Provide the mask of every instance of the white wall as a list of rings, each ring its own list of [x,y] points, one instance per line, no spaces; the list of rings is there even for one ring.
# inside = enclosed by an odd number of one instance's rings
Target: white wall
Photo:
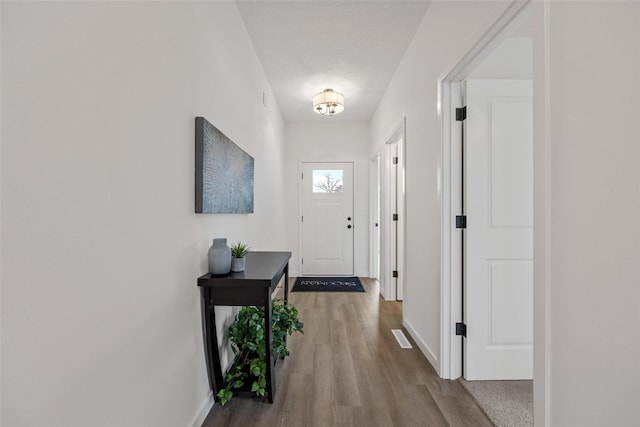
[[[292,275],[300,275],[300,253],[299,249],[300,205],[299,193],[301,162],[325,162],[354,161],[354,269],[356,275],[367,277],[369,273],[369,220],[368,216],[369,204],[369,184],[368,125],[364,123],[330,123],[331,118],[327,117],[327,123],[287,123],[286,128],[286,183],[285,188],[287,196],[286,205],[287,244],[293,251],[290,267]]]
[[[536,425],[571,426],[640,426],[640,364],[640,226],[637,219],[640,215],[640,122],[637,117],[640,106],[640,51],[637,46],[640,39],[640,2],[559,2],[536,3],[535,28],[535,147],[536,205],[535,228],[536,242],[535,292],[536,344],[535,371]]]
[[[2,426],[191,426],[208,403],[208,386],[202,346],[197,278],[206,271],[206,252],[214,236],[246,241],[255,249],[286,250],[284,234],[284,125],[234,2],[2,2],[2,136],[1,194]],[[250,215],[194,215],[194,117],[201,114],[255,158],[255,213]],[[262,92],[267,91],[268,109],[262,105]]]
[[[384,96],[370,125],[370,155],[378,152],[405,115],[407,124],[406,139],[406,267],[403,312],[404,325],[436,369],[440,371],[440,334],[441,312],[440,286],[441,266],[440,250],[441,204],[439,182],[441,151],[441,137],[437,106],[437,79],[446,75],[505,9],[507,2],[469,2],[463,1],[449,2],[437,1],[432,3]]]

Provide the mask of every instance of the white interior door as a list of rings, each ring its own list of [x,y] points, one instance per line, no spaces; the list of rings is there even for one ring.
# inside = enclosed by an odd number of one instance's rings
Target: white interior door
[[[381,232],[380,234],[381,208],[380,209],[381,192],[381,176],[380,153],[377,153],[372,162],[371,173],[371,210],[372,214],[371,218],[372,224],[372,248],[371,271],[371,278],[380,279],[380,262],[381,258],[380,245]]]
[[[531,379],[533,371],[533,148],[532,125],[532,81],[506,80],[468,80],[466,84],[465,159],[465,180],[467,227],[465,231],[465,276],[464,299],[466,331],[464,346],[464,377],[469,380],[514,379]]]
[[[303,275],[315,276],[351,276],[354,272],[353,259],[354,240],[353,189],[353,163],[303,163],[302,184],[302,257],[301,262]]]
[[[405,195],[404,162],[405,118],[400,125],[386,142],[381,156],[381,220],[380,224],[381,246],[380,290],[384,300],[403,300],[404,290],[403,282],[404,270],[404,242],[405,234],[404,217]]]
[[[388,218],[388,236],[387,240],[389,257],[388,262],[387,276],[386,280],[389,285],[389,290],[385,298],[403,301],[403,282],[404,270],[403,266],[404,254],[404,164],[403,149],[404,139],[402,135],[398,135],[394,142],[387,144],[387,151],[388,155],[386,156],[388,175],[388,198],[387,202]]]
[[[388,299],[398,299],[397,290],[399,270],[397,263],[398,259],[398,231],[397,188],[398,177],[397,172],[398,166],[397,162],[398,154],[398,147],[397,143],[387,144],[387,156],[386,156],[388,175],[388,198],[387,203],[388,217],[388,233],[387,242],[389,255],[387,272],[388,294]]]
[[[404,157],[404,136],[396,144],[396,156],[397,160],[395,169],[396,177],[396,199],[395,197],[397,218],[396,223],[396,269],[398,273],[396,280],[396,300],[401,301],[404,299],[404,273],[405,275],[404,262],[405,214],[404,210],[405,200]]]

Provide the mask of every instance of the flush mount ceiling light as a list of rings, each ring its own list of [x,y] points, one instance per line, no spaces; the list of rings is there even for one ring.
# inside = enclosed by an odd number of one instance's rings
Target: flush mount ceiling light
[[[338,92],[335,92],[331,89],[326,89],[323,91],[313,96],[313,107],[315,112],[322,115],[327,115],[331,116],[339,113],[344,110],[344,95]]]

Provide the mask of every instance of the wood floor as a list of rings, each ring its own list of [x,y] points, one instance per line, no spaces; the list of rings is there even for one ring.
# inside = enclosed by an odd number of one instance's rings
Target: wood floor
[[[366,293],[300,292],[290,293],[289,300],[299,309],[301,319],[304,323],[304,335],[298,334],[288,338],[291,355],[276,367],[277,390],[273,405],[254,397],[234,397],[225,407],[215,404],[202,427],[237,426],[299,427],[378,426],[390,427],[437,426],[493,426],[488,419],[458,382],[440,379],[414,343],[414,349],[400,349],[390,329],[402,329],[401,303],[384,301],[380,298],[377,281],[362,278]]]

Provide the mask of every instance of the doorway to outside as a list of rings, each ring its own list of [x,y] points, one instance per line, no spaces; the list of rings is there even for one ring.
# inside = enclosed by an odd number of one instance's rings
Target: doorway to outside
[[[530,3],[514,1],[494,26],[441,82],[440,100],[443,135],[442,290],[442,316],[441,377],[454,379],[463,376],[468,379],[532,379],[533,364],[532,225],[533,202],[531,81],[531,76],[514,75],[515,56],[526,56],[523,67],[532,75],[532,53],[530,36],[528,42],[512,38],[527,38],[522,29],[530,25]]]
[[[301,219],[301,271],[304,276],[352,276],[354,272],[354,227],[353,200],[354,194],[352,162],[306,163],[302,163],[301,185]]]

